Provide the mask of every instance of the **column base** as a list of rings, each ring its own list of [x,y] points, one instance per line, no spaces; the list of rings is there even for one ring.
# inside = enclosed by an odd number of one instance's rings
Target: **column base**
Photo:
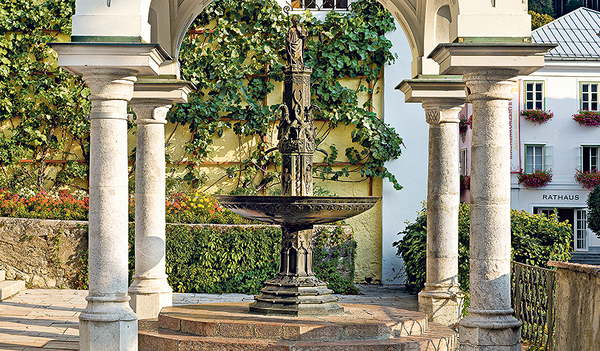
[[[511,315],[513,310],[501,311],[478,311],[469,309],[469,315],[459,322],[459,342],[461,351],[521,351],[521,346],[520,342],[521,338],[520,327],[521,323]]]
[[[456,288],[453,288],[449,290],[424,290],[419,293],[418,296],[419,311],[427,314],[429,321],[451,327],[455,326],[457,322],[458,322],[464,306],[464,294]]]
[[[102,322],[85,320],[80,320],[79,325],[79,329],[80,351],[133,351],[137,350],[138,338],[138,327],[137,320],[123,321]]]
[[[167,284],[166,275],[159,277],[147,277],[134,275],[134,280],[128,291],[131,298],[129,304],[139,319],[148,319],[157,318],[162,308],[165,307],[172,306],[172,288]]]
[[[138,330],[137,317],[128,304],[129,296],[125,295],[121,295],[113,296],[90,296],[86,297],[88,304],[85,309],[80,315],[79,320],[79,329],[80,351],[133,351],[137,350],[137,340]]]

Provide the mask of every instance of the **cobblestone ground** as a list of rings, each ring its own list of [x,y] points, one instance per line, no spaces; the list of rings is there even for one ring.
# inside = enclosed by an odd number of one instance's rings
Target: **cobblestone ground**
[[[22,292],[11,298],[0,302],[0,351],[14,350],[29,351],[44,351],[78,350],[78,315],[86,306],[85,296],[89,292],[81,290],[30,289]],[[416,296],[411,296],[396,286],[360,285],[361,295],[338,295],[341,303],[366,304],[376,304],[411,310],[417,310],[418,306]],[[241,294],[174,294],[173,305],[208,303],[253,301],[253,296]]]

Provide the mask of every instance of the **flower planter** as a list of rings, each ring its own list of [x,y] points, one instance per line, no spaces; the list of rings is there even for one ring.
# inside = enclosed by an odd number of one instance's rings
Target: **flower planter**
[[[600,112],[598,111],[580,110],[579,112],[573,115],[573,120],[574,120],[582,126],[592,126],[596,127],[600,125]]]
[[[527,110],[523,110],[519,113],[524,119],[533,123],[541,124],[545,123],[553,117],[553,113],[550,111],[546,111],[539,109],[531,109]]]
[[[585,171],[577,170],[575,176],[576,181],[584,188],[590,190],[594,188],[600,184],[600,172],[596,169],[594,169],[589,171]]]
[[[461,175],[460,178],[460,190],[463,191],[470,190],[470,176],[465,176]]]
[[[551,171],[547,170],[544,171],[540,170],[536,170],[531,173],[524,173],[521,171],[518,176],[518,183],[528,188],[539,188],[545,186],[552,181],[552,175]]]
[[[459,120],[459,131],[461,135],[465,135],[469,128],[473,129],[472,128],[472,115],[468,118],[462,118],[463,117],[462,114],[460,119]]]

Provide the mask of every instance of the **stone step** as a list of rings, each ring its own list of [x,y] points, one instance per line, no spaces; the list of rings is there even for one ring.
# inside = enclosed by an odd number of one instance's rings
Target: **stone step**
[[[11,281],[3,280],[5,281],[0,281],[0,301],[1,301],[10,297],[16,294],[21,291],[25,290],[26,286],[24,281]]]
[[[352,305],[340,304],[345,310],[344,315],[308,317],[267,316],[248,313],[248,303],[223,303],[167,307],[163,308],[158,318],[158,326],[163,329],[200,336],[210,337],[304,341],[375,339],[388,339],[397,337],[422,335],[427,329],[427,317],[425,313],[371,305]]]
[[[429,331],[420,335],[386,339],[339,340],[331,341],[324,340],[320,341],[305,341],[254,339],[211,337],[192,335],[158,328],[158,323],[151,325],[147,323],[139,328],[138,343],[138,351],[198,351],[202,350],[221,351],[303,351],[406,351],[410,350],[419,351],[454,351],[458,349],[458,342],[457,333],[448,327],[432,324]]]
[[[0,282],[5,280],[5,272],[6,271],[0,270]]]

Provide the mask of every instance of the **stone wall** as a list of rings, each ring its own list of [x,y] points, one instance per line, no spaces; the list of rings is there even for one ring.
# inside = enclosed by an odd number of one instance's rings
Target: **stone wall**
[[[27,282],[29,287],[46,288],[71,288],[78,268],[80,253],[87,249],[87,222],[36,219],[0,218],[0,270],[5,270],[7,279],[23,280]]]
[[[6,271],[6,279],[25,280],[29,287],[40,288],[75,288],[74,283],[77,278],[77,273],[81,266],[79,260],[82,253],[87,251],[87,222],[81,221],[69,221],[36,219],[0,218],[0,270]],[[343,256],[338,268],[341,275],[347,278],[351,275],[351,265],[344,264],[353,258]],[[348,226],[344,226],[343,241],[340,246],[350,245],[352,238],[352,229]],[[335,231],[335,226],[316,226],[316,233],[326,227],[331,231]],[[327,252],[334,251],[332,247],[334,244],[331,240],[326,244]],[[343,255],[347,251],[341,250]]]
[[[583,265],[579,264],[549,261],[549,265],[557,268],[556,305],[556,350],[565,351],[596,351],[600,349],[600,266]]]

